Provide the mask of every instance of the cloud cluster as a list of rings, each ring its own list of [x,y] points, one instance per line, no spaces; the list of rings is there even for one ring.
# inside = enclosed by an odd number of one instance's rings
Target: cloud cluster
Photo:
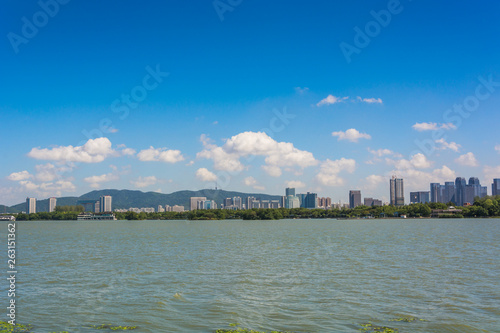
[[[445,130],[456,129],[455,125],[451,123],[443,123],[441,124],[429,122],[423,122],[421,123],[416,123],[411,127],[415,130],[420,132],[423,131],[430,131],[442,129]]]
[[[388,158],[386,158],[387,164],[394,165],[397,170],[421,169],[429,168],[432,166],[432,162],[428,160],[426,156],[422,153],[418,153],[413,155],[410,160],[404,159],[400,159],[396,160]]]
[[[342,131],[332,132],[332,136],[337,137],[338,137],[337,141],[346,140],[347,140],[351,142],[358,142],[360,138],[361,139],[371,139],[371,136],[368,134],[359,132],[359,131],[353,128],[349,129],[344,132]]]
[[[345,97],[338,97],[330,94],[328,96],[317,103],[316,106],[319,107],[326,105],[330,105],[343,102],[349,100],[352,102],[359,102],[371,104],[383,104],[383,102],[381,98],[363,98],[359,96],[356,97],[356,99],[349,99],[349,96]]]
[[[261,185],[259,185],[257,181],[254,177],[248,176],[250,177],[246,177],[243,181],[244,184],[258,190],[265,190],[265,187]]]
[[[355,160],[342,158],[334,161],[328,159],[320,164],[320,172],[316,175],[316,179],[320,184],[328,186],[340,186],[344,184],[344,179],[339,176],[339,172],[345,171],[350,173],[354,172],[356,165]]]
[[[201,168],[196,171],[196,177],[200,180],[204,182],[213,182],[217,180],[217,176],[206,168]]]
[[[455,163],[465,166],[475,167],[480,165],[472,152],[468,152],[468,153],[462,155],[455,159]]]
[[[149,149],[142,150],[136,155],[140,161],[159,161],[169,163],[176,163],[184,160],[184,157],[179,150],[170,150],[166,148],[155,148],[151,146]]]
[[[90,139],[82,146],[59,146],[52,148],[33,148],[28,154],[29,157],[41,160],[49,160],[65,162],[97,163],[106,159],[107,157],[115,154],[109,139],[102,137],[103,138]]]
[[[87,177],[83,179],[86,182],[90,184],[90,187],[95,188],[99,188],[101,187],[101,183],[110,182],[119,180],[119,176],[113,173],[106,173],[108,174],[96,175]]]
[[[318,164],[312,153],[295,148],[292,143],[282,142],[278,142],[273,139],[263,132],[244,132],[234,136],[227,140],[224,145],[218,146],[210,142],[206,136],[202,135],[201,140],[204,146],[204,150],[198,153],[196,157],[214,160],[214,169],[229,171],[241,171],[246,168],[239,159],[246,157],[250,159],[255,156],[261,156],[265,157],[265,164],[262,168],[271,176],[281,176],[281,167],[295,167],[304,168]]]
[[[454,151],[454,152],[458,152],[460,150],[461,146],[462,145],[455,143],[457,142],[452,142],[448,143],[444,138],[442,138],[434,141],[438,144],[436,147],[437,150],[444,150],[448,149]]]

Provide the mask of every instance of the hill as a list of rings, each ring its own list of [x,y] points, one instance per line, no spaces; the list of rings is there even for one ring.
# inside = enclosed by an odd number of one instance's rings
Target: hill
[[[245,204],[247,197],[252,196],[262,200],[279,200],[282,196],[265,194],[247,193],[221,190],[207,189],[192,191],[187,190],[174,192],[169,194],[164,194],[156,192],[144,192],[136,190],[125,190],[107,189],[105,190],[95,190],[78,197],[65,197],[57,198],[57,206],[72,205],[76,205],[78,200],[97,200],[104,195],[111,195],[113,198],[112,205],[113,209],[126,209],[132,207],[153,207],[156,209],[158,205],[180,205],[188,209],[190,204],[190,197],[205,197],[209,200],[214,200],[218,206],[222,204],[224,199],[239,196]],[[7,212],[15,213],[25,211],[25,203],[22,203],[6,208]],[[37,212],[48,211],[48,199],[37,201]],[[0,205],[0,212],[3,212],[5,209]]]

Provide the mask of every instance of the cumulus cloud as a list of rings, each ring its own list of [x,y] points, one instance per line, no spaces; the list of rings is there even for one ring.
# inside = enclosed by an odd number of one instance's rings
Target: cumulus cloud
[[[306,187],[306,185],[305,183],[301,181],[294,180],[292,181],[285,181],[286,187],[293,188],[302,188]]]
[[[493,179],[500,178],[500,165],[498,166],[485,166],[483,170],[485,177],[488,181],[488,182],[492,182]]]
[[[365,133],[361,133],[357,130],[353,128],[351,128],[344,132],[342,131],[332,132],[332,136],[337,137],[338,137],[337,141],[343,140],[347,140],[351,142],[358,142],[359,139],[371,139],[370,135]]]
[[[21,181],[29,179],[33,177],[28,171],[24,170],[25,171],[15,172],[10,174],[10,175],[6,178],[12,181]]]
[[[261,190],[265,190],[265,187],[258,184],[257,180],[253,177],[249,176],[250,177],[246,177],[243,181],[243,183],[247,186],[253,187],[254,189]]]
[[[424,190],[428,190],[429,184],[433,182],[442,183],[446,181],[454,181],[456,177],[456,173],[444,164],[441,168],[435,169],[431,171],[425,171],[414,169],[393,170],[388,174],[397,174],[404,178],[405,188],[412,190],[418,191]]]
[[[82,146],[59,146],[52,148],[33,148],[28,154],[29,157],[41,160],[48,160],[72,162],[93,163],[101,162],[109,156],[116,154],[112,147],[110,140],[102,136],[102,138],[90,139]]]
[[[500,144],[495,146],[495,150],[500,153]]]
[[[374,156],[369,160],[364,163],[370,164],[374,164],[383,161],[381,157],[388,156],[392,156],[396,158],[400,158],[403,156],[402,155],[398,153],[388,149],[381,149],[375,150],[368,148],[368,151]]]
[[[423,169],[428,168],[432,166],[432,162],[428,160],[426,156],[425,155],[421,153],[416,153],[418,154],[413,155],[410,160],[404,159],[395,160],[388,158],[386,158],[386,162],[391,165],[394,165],[398,170],[411,169]]]
[[[451,123],[443,123],[441,124],[429,122],[423,122],[421,123],[416,123],[411,127],[415,130],[420,132],[423,131],[428,131],[441,129],[445,130],[456,129],[455,125]]]
[[[149,149],[142,150],[136,155],[140,161],[159,161],[169,163],[176,163],[184,160],[184,157],[179,150],[169,150],[166,148],[155,148],[151,146]]]
[[[217,176],[206,168],[201,168],[196,171],[196,177],[200,180],[206,182],[212,182],[217,180]]]
[[[475,167],[480,165],[472,152],[469,152],[460,156],[456,159],[455,160],[456,163],[461,165]]]
[[[368,189],[372,189],[370,190],[377,188],[379,185],[380,184],[387,181],[387,178],[379,175],[371,175],[367,177],[366,177],[364,182],[366,185],[364,186]]]
[[[101,183],[109,182],[119,180],[119,176],[113,173],[106,173],[108,174],[96,175],[87,177],[83,179],[86,182],[90,184],[90,187],[95,188],[99,188],[101,185]]]
[[[361,102],[363,102],[371,104],[375,103],[378,104],[382,104],[383,102],[381,98],[362,98],[359,96],[357,96],[357,100]]]
[[[244,132],[234,136],[227,140],[224,145],[218,146],[210,142],[206,136],[202,135],[201,140],[205,149],[197,154],[198,158],[213,159],[215,170],[236,171],[241,171],[246,168],[240,161],[241,157],[261,156],[265,156],[265,165],[261,167],[269,174],[273,176],[281,176],[281,167],[295,167],[304,168],[318,164],[312,153],[295,148],[292,143],[282,142],[278,142],[273,139],[263,132]]]
[[[316,104],[319,107],[325,105],[329,105],[339,103],[344,101],[348,99],[350,97],[337,97],[330,94],[331,95],[329,95]]]
[[[355,160],[342,158],[334,161],[328,159],[320,164],[320,172],[316,175],[316,179],[320,184],[328,186],[340,186],[344,184],[344,179],[338,176],[340,172],[345,171],[350,173],[354,172],[356,165]]]
[[[154,185],[158,182],[158,179],[154,176],[150,176],[144,177],[140,176],[135,180],[131,180],[130,183],[136,187],[138,188],[142,188]]]
[[[456,143],[457,142],[452,142],[448,143],[444,138],[442,138],[434,141],[438,144],[436,147],[437,150],[444,150],[449,149],[456,152],[460,151],[461,145]]]

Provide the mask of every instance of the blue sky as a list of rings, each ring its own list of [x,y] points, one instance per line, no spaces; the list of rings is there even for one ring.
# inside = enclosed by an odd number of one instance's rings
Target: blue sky
[[[92,1],[64,0],[20,1],[6,0],[0,18],[1,41],[0,46],[0,112],[1,130],[0,203],[11,205],[23,201],[25,197],[76,196],[94,189],[117,188],[170,193],[176,190],[213,188],[216,178],[221,189],[282,195],[286,186],[296,186],[298,192],[312,191],[345,203],[349,189],[360,189],[363,196],[388,200],[390,175],[395,174],[405,179],[406,195],[415,190],[428,190],[429,183],[477,176],[489,189],[493,178],[500,178],[500,140],[498,136],[500,89],[500,47],[498,17],[500,3],[493,1],[458,1],[450,5],[421,0],[381,1],[261,1],[231,0],[187,2]]]

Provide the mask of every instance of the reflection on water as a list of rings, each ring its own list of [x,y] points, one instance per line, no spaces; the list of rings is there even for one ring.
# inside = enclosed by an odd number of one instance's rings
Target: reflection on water
[[[461,220],[342,220],[220,221],[188,221],[17,222],[18,252],[18,322],[33,324],[35,332],[63,331],[76,332],[99,332],[90,325],[108,324],[139,327],[133,332],[213,332],[218,328],[228,328],[230,323],[240,323],[242,327],[266,330],[292,330],[298,332],[357,332],[365,322],[399,328],[401,332],[500,332],[500,289],[498,279],[500,268],[500,220],[496,219]],[[410,322],[390,320],[409,316],[425,319]],[[7,230],[6,223],[1,231],[4,240]],[[1,286],[4,300],[6,283]]]

